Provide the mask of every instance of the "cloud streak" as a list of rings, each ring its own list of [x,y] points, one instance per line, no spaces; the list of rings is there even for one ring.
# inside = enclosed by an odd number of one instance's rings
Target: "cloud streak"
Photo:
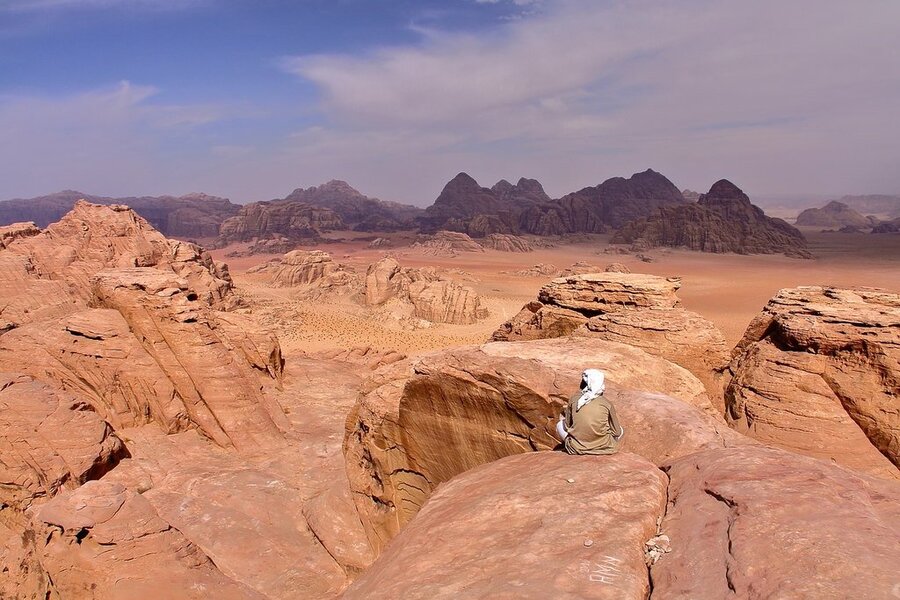
[[[654,166],[699,187],[719,176],[732,176],[759,190],[860,189],[868,184],[900,187],[895,170],[888,167],[900,153],[894,107],[900,102],[900,45],[897,34],[900,4],[889,0],[868,0],[851,4],[835,0],[780,2],[630,0],[611,2],[564,0],[546,3],[540,15],[509,24],[487,38],[460,34],[430,34],[419,45],[381,48],[364,56],[320,55],[298,57],[284,62],[287,70],[314,83],[321,90],[322,108],[338,136],[373,131],[418,131],[424,135],[447,134],[471,149],[469,164],[504,164],[501,174],[485,167],[484,177],[537,173],[561,188],[572,187],[572,156],[585,174],[578,183],[589,184],[599,176],[597,162],[604,162],[603,176]],[[508,155],[502,162],[480,152],[479,146],[506,143]],[[447,171],[472,166],[448,164]],[[540,153],[540,162],[528,153]]]

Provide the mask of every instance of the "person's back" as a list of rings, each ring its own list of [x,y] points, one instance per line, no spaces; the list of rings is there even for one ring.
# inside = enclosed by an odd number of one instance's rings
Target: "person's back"
[[[605,386],[602,372],[590,368],[583,373],[582,389],[571,397],[561,417],[559,431],[565,450],[571,454],[585,454],[602,455],[615,453],[618,448],[618,441],[624,431],[620,424],[613,404],[603,396]]]

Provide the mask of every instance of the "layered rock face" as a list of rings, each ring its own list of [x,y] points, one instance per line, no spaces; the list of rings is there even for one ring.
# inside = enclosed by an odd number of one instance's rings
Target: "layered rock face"
[[[224,220],[239,213],[240,207],[226,199],[199,193],[178,196],[110,198],[88,195],[75,191],[67,190],[58,193],[36,198],[4,201],[0,202],[0,225],[19,221],[33,221],[39,227],[43,228],[57,221],[73,209],[79,199],[102,205],[127,205],[149,222],[164,235],[182,239],[215,238],[219,233],[219,228]]]
[[[780,253],[797,258],[810,258],[805,239],[799,231],[784,221],[766,216],[761,209],[751,204],[748,196],[728,180],[720,180],[696,203],[661,208],[649,216],[629,222],[621,228],[611,240],[615,243],[641,244],[650,247],[664,246],[673,247],[685,247],[692,250],[715,253],[732,252],[740,254],[767,254]]]
[[[509,457],[475,469],[443,485],[380,558],[344,595],[345,599],[512,598],[646,598],[650,592],[643,550],[644,542],[656,533],[656,518],[665,509],[667,477],[646,460],[632,454],[619,454],[600,461],[595,457],[575,457],[549,451]]]
[[[298,202],[332,210],[349,227],[357,231],[392,231],[414,228],[415,221],[424,211],[417,207],[367,197],[342,180],[333,180],[324,184],[304,189],[299,187],[286,197],[285,201]]]
[[[499,251],[508,252],[530,252],[534,250],[534,246],[526,239],[522,237],[506,234],[493,234],[486,237],[481,243],[484,247]]]
[[[387,257],[369,266],[365,280],[365,292],[366,304],[371,307],[378,307],[397,303],[410,306],[412,317],[438,323],[461,324],[470,324],[487,317],[487,310],[482,306],[480,297],[471,288],[439,277],[432,271],[424,269],[404,268],[394,259]]]
[[[421,242],[417,242],[412,246],[424,249],[427,253],[442,256],[454,256],[459,253],[472,252],[484,252],[484,247],[464,233],[449,231],[440,231]]]
[[[481,464],[513,454],[552,449],[557,443],[553,429],[564,402],[577,390],[581,370],[589,366],[607,371],[608,391],[630,433],[625,437],[623,450],[636,452],[657,463],[707,447],[720,447],[736,434],[728,430],[721,417],[717,418],[701,383],[686,370],[628,345],[559,339],[512,343],[497,343],[445,351],[410,361],[399,362],[375,373],[363,387],[363,394],[348,418],[345,445],[347,470],[356,504],[373,548],[378,552],[411,519],[438,484]]]
[[[881,222],[874,226],[871,232],[877,234],[892,233],[896,233],[900,232],[900,218],[889,221]]]
[[[237,215],[226,220],[220,228],[220,234],[215,243],[220,248],[232,243],[279,238],[295,241],[314,239],[319,237],[322,232],[346,229],[346,225],[338,215],[330,209],[317,207],[304,202],[289,200],[272,200],[245,205]]]
[[[900,295],[874,289],[843,289],[824,287],[803,287],[781,290],[752,322],[736,350],[730,368],[734,376],[726,390],[727,416],[733,428],[761,441],[883,477],[900,478],[900,341],[897,333],[900,328]]]
[[[852,209],[844,203],[836,201],[832,201],[821,208],[812,208],[802,211],[794,223],[799,226],[812,226],[837,229],[848,227],[863,229],[870,228],[879,223],[875,217],[867,217]]]
[[[41,230],[32,222],[23,222],[19,223],[14,223],[10,225],[0,227],[0,249],[6,248],[9,244],[17,239],[34,236],[39,234]]]
[[[729,359],[723,336],[714,325],[699,315],[683,309],[675,293],[682,283],[678,279],[639,274],[604,272],[555,279],[540,290],[537,301],[526,304],[518,314],[502,325],[492,336],[493,341],[510,341],[551,338],[570,335],[585,336],[629,344],[676,363],[689,370],[703,382],[715,404],[723,411],[721,375]]]
[[[339,263],[335,263],[330,254],[320,251],[291,251],[284,255],[274,273],[271,284],[276,287],[292,287],[315,284],[319,287],[324,288],[351,286],[357,279],[355,273]]]

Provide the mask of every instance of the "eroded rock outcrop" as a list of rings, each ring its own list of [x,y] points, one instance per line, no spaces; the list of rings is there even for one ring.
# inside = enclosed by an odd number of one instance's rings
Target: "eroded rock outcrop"
[[[340,217],[332,210],[311,205],[305,202],[290,200],[273,200],[253,203],[244,206],[237,215],[224,221],[220,228],[220,234],[215,243],[217,247],[224,247],[231,243],[283,238],[295,243],[300,241],[318,238],[325,231],[347,229]]]
[[[675,293],[681,284],[679,279],[639,274],[605,272],[559,278],[542,287],[537,300],[526,304],[517,315],[502,325],[492,336],[493,341],[509,341],[552,338],[569,335],[588,336],[632,345],[680,365],[689,370],[703,382],[716,405],[723,409],[721,374],[728,362],[728,354],[723,337],[713,324],[697,314],[683,309]]]
[[[515,252],[520,253],[533,251],[534,247],[528,240],[522,237],[508,234],[490,234],[480,243],[486,248],[504,252]]]
[[[408,307],[410,316],[436,323],[471,324],[487,316],[487,310],[482,306],[480,297],[469,287],[441,278],[432,270],[426,269],[404,268],[393,258],[386,257],[369,266],[365,281],[366,304],[371,307],[379,307],[399,304],[399,311],[404,313],[404,307]]]
[[[644,542],[656,533],[656,518],[664,513],[667,477],[649,461],[625,452],[609,457],[570,456],[553,451],[508,457],[474,469],[444,484],[369,570],[344,594],[345,599],[516,598],[557,598],[646,599],[651,588],[644,563]]]
[[[771,254],[782,253],[788,256],[800,258],[811,258],[804,236],[795,228],[782,220],[766,216],[760,208],[752,204],[747,195],[732,183],[726,180],[721,180],[712,186],[708,193],[701,196],[697,203],[662,207],[653,214],[624,225],[612,239],[613,243],[639,244],[644,247],[685,247],[692,250],[716,253],[731,252],[741,254]]]
[[[415,219],[423,213],[422,209],[413,206],[367,197],[344,181],[332,180],[322,185],[296,189],[284,199],[288,201],[297,202],[331,210],[349,227],[357,231],[394,231],[404,229],[413,229]]]
[[[33,321],[60,316],[86,306],[91,299],[90,280],[99,271],[110,268],[151,267],[186,280],[202,301],[220,308],[232,307],[236,301],[232,293],[232,282],[226,267],[213,261],[209,254],[196,245],[167,239],[133,211],[123,206],[102,206],[80,201],[63,219],[37,234],[19,237],[0,250],[0,294],[4,299],[4,309],[0,318],[0,327],[7,329]]]
[[[900,479],[900,296],[883,290],[861,288],[801,287],[781,290],[754,320],[737,347],[730,369],[734,375],[726,391],[728,418],[734,428],[764,442],[877,475]]]
[[[630,432],[624,440],[623,450],[636,452],[657,463],[703,448],[722,446],[726,440],[738,437],[717,417],[700,382],[686,370],[633,347],[610,342],[557,339],[460,348],[397,363],[375,373],[364,386],[361,398],[348,418],[345,452],[351,489],[372,546],[377,552],[411,519],[437,485],[471,468],[513,454],[553,448],[557,442],[553,431],[563,403],[575,391],[585,364],[607,371],[608,391]]]
[[[459,253],[464,252],[484,252],[484,247],[464,233],[449,231],[440,231],[422,241],[417,242],[412,246],[415,248],[422,248],[426,253],[439,256],[455,256]]]
[[[285,254],[274,273],[271,284],[276,287],[293,287],[314,284],[320,287],[336,287],[352,285],[356,280],[356,274],[345,266],[335,262],[329,253],[321,251],[307,251],[297,250]]]

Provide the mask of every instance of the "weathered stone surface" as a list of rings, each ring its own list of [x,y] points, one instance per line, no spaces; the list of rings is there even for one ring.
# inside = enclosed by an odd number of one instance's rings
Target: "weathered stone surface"
[[[349,227],[357,231],[393,231],[403,229],[414,229],[414,219],[425,211],[416,207],[365,196],[347,183],[339,180],[332,180],[322,185],[296,189],[284,200],[305,203],[317,207],[330,209]]]
[[[747,195],[728,180],[720,180],[712,186],[709,192],[701,196],[697,203],[662,207],[656,212],[624,225],[612,239],[613,243],[638,244],[643,247],[669,246],[714,253],[734,252],[740,254],[772,254],[779,253],[798,258],[812,258],[807,248],[805,238],[797,229],[782,220],[766,216],[760,208],[752,204]]]
[[[12,242],[17,239],[34,236],[39,234],[41,230],[32,222],[22,222],[18,223],[13,223],[9,225],[0,226],[0,249],[4,249]]]
[[[781,290],[753,321],[736,349],[730,369],[734,375],[726,391],[729,423],[736,429],[764,442],[884,477],[900,478],[900,301],[898,294],[867,288],[801,287]]]
[[[627,452],[607,457],[570,456],[552,451],[508,457],[468,472],[443,485],[378,560],[345,594],[344,599],[517,598],[549,598],[644,599],[650,592],[643,552],[644,542],[656,533],[656,519],[664,513],[667,477],[648,461]]]
[[[526,304],[518,314],[502,325],[492,336],[493,341],[509,341],[550,338],[571,335],[594,337],[635,346],[687,368],[703,382],[710,397],[721,413],[724,409],[721,375],[728,362],[728,354],[722,334],[707,320],[695,313],[682,309],[675,292],[681,286],[680,279],[618,272],[604,272],[558,278],[542,288],[536,301]]]
[[[534,247],[528,240],[522,237],[508,234],[491,234],[484,238],[481,245],[487,248],[499,251],[520,253],[533,251]]]
[[[41,508],[36,518],[46,532],[46,541],[41,544],[40,564],[50,578],[53,597],[110,599],[167,598],[265,598],[253,590],[223,575],[209,557],[161,518],[145,498],[119,484],[92,480],[75,491],[59,495]]]
[[[109,471],[123,458],[129,456],[126,447],[106,422],[72,395],[55,389],[24,375],[6,372],[0,374],[0,495],[0,507],[23,511],[37,498],[50,498],[62,488],[74,488]]]
[[[735,436],[715,414],[700,382],[684,369],[631,347],[615,343],[560,339],[513,343],[497,343],[451,350],[392,365],[375,373],[364,386],[360,400],[348,418],[345,453],[350,484],[372,547],[378,552],[416,512],[437,485],[475,466],[512,454],[555,447],[555,423],[565,401],[576,390],[582,369],[592,366],[607,371],[608,392],[629,430],[623,448],[658,461],[702,448],[721,445]]]
[[[626,266],[620,263],[611,263],[604,268],[604,272],[621,273],[631,273],[631,270]]]
[[[391,350],[382,350],[368,346],[345,349],[333,349],[318,351],[313,354],[314,357],[329,360],[364,365],[367,369],[372,370],[404,360],[407,356],[405,354]]]
[[[661,529],[670,537],[672,552],[661,557],[651,569],[653,592],[651,598],[845,598],[889,598],[897,594],[897,554],[900,550],[900,483],[860,476],[837,466],[776,449],[750,446],[701,452],[676,460],[666,470],[670,478],[668,510]]]

